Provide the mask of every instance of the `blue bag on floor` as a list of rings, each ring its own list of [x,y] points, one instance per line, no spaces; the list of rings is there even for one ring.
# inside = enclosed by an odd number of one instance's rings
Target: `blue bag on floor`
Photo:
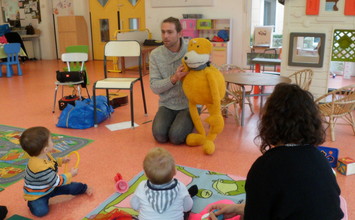
[[[56,126],[59,127],[65,128],[84,129],[89,128],[94,126],[94,114],[93,99],[85,99],[83,100],[79,100],[75,101],[75,106],[68,104],[61,114],[59,118],[58,122]],[[113,111],[112,106],[108,105],[106,96],[97,96],[96,99],[97,115],[97,119],[98,123],[100,123],[108,118]]]

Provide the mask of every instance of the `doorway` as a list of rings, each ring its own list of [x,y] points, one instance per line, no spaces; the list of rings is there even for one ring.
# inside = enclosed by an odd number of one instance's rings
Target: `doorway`
[[[93,52],[93,59],[98,60],[103,60],[104,52],[104,46],[108,41],[112,40],[116,40],[115,34],[118,30],[125,31],[136,29],[145,29],[145,0],[90,0],[90,15],[92,36]]]

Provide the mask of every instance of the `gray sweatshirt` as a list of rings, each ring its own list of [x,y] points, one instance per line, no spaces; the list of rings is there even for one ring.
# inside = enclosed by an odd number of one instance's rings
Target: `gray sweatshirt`
[[[170,82],[170,76],[174,74],[178,66],[181,65],[181,60],[187,51],[187,44],[181,39],[182,42],[180,51],[175,53],[170,51],[163,45],[155,49],[151,52],[149,65],[150,85],[152,91],[160,96],[159,102],[159,106],[163,106],[170,109],[175,110],[180,110],[188,108],[188,101],[183,91],[181,81],[178,81],[175,85]]]

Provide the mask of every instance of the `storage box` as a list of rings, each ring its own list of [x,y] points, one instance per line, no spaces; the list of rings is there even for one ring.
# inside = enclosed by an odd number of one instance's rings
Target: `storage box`
[[[199,35],[197,30],[182,30],[182,35],[185,39],[185,37],[188,38],[197,38]]]
[[[208,30],[212,29],[212,20],[210,19],[198,19],[197,22],[197,29],[200,30]]]
[[[336,148],[327,147],[323,146],[318,146],[318,149],[322,152],[329,162],[332,167],[335,168],[337,166],[338,156],[339,150]]]
[[[340,173],[344,175],[348,175],[355,174],[355,160],[349,157],[343,157],[345,158],[341,158],[338,160],[338,164],[337,169]]]
[[[196,21],[198,20],[194,19],[181,19],[180,22],[182,26],[182,29],[189,30],[195,30],[196,28]]]

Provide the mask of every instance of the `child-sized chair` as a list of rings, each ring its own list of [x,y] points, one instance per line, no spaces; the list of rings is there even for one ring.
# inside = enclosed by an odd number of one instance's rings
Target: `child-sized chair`
[[[21,47],[20,43],[10,43],[4,45],[4,52],[6,53],[7,57],[7,62],[1,62],[0,65],[0,77],[2,77],[2,65],[6,65],[7,77],[12,77],[14,72],[12,66],[13,65],[17,65],[17,71],[19,76],[22,76],[22,72],[19,61],[18,54],[20,51]]]
[[[67,46],[65,49],[65,53],[85,53],[89,55],[89,46],[87,45],[74,45],[70,46]],[[81,63],[79,62],[71,62],[70,65],[71,71],[80,71],[81,67]],[[86,72],[86,84],[88,85],[90,84],[89,77],[88,73]],[[84,63],[84,69],[82,70],[86,71],[86,65]],[[68,68],[66,67],[64,67],[64,71],[68,71]]]

